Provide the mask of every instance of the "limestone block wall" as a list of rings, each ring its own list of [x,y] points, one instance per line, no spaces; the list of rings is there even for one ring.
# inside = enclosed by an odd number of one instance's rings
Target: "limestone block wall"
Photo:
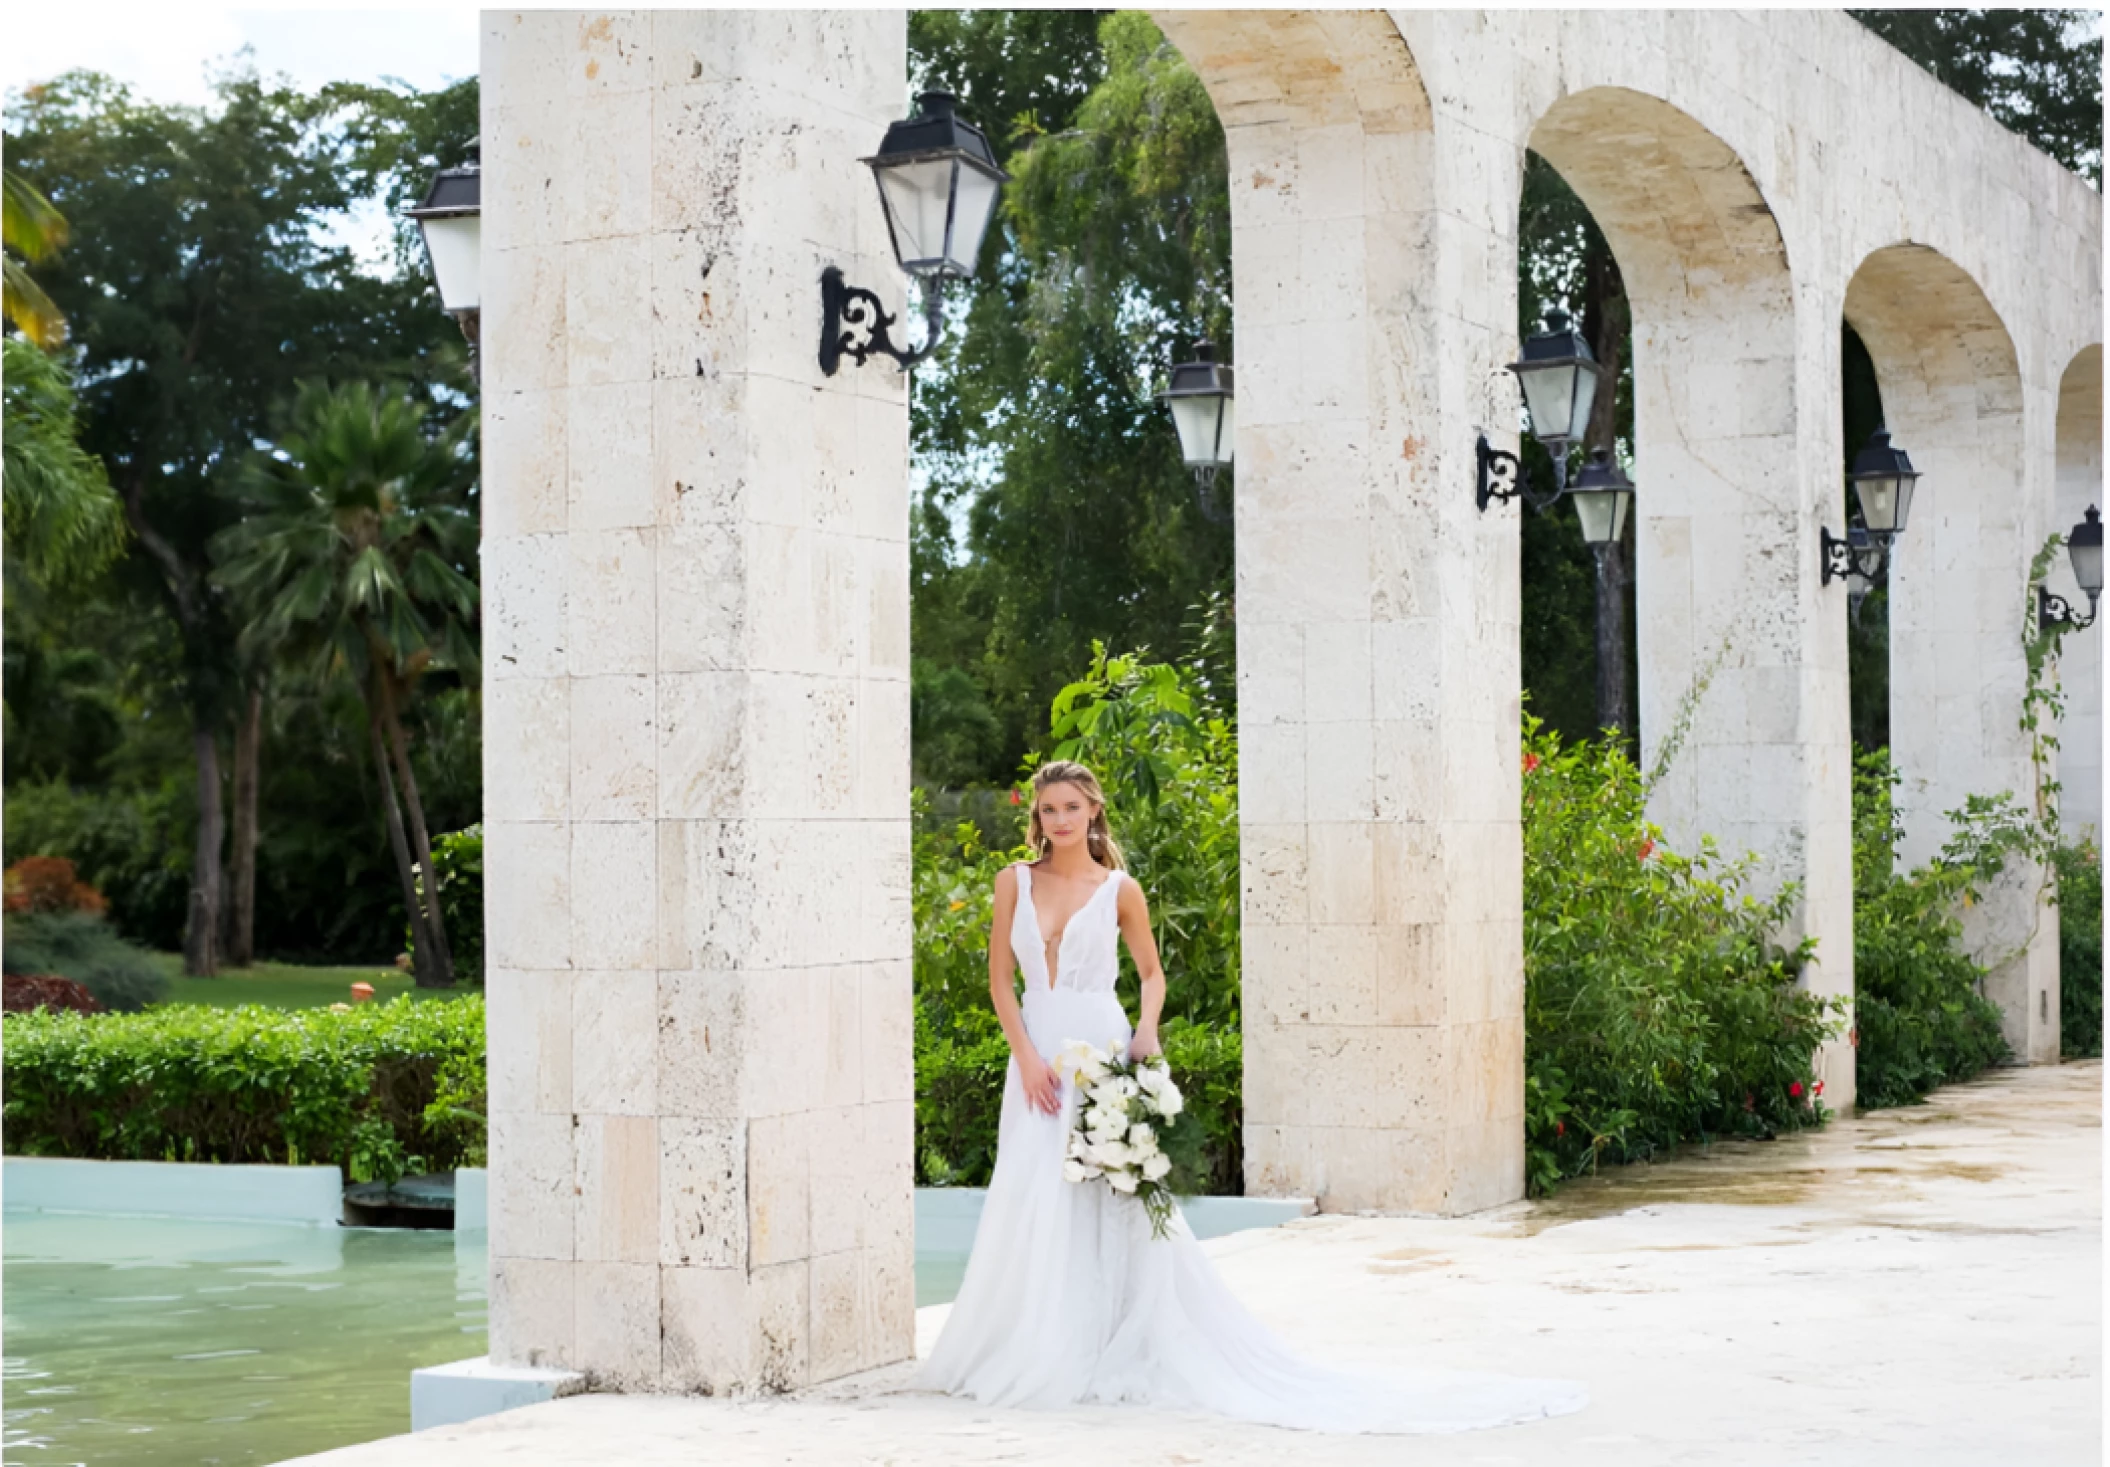
[[[818,276],[829,263],[898,302],[901,291],[869,173],[861,164],[904,103],[902,12],[495,12],[483,16],[486,753],[491,1144],[491,1355],[502,1363],[571,1366],[616,1389],[788,1388],[912,1354],[913,1289],[908,780],[907,426],[902,379],[891,371],[818,372]]]

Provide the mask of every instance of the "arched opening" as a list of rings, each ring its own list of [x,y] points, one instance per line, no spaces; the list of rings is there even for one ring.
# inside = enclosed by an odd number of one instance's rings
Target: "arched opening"
[[[1565,96],[1540,118],[1529,141],[1585,203],[1617,256],[1632,314],[1637,636],[1643,764],[1659,763],[1696,686],[1683,745],[1656,786],[1651,813],[1685,849],[1705,833],[1727,848],[1778,856],[1774,881],[1785,879],[1814,812],[1770,796],[1802,782],[1806,753],[1798,707],[1807,693],[1804,671],[1837,659],[1805,637],[1799,617],[1802,492],[1795,466],[1796,389],[1792,298],[1785,245],[1771,211],[1735,152],[1693,117],[1660,99],[1614,87]]]
[[[2027,567],[2049,528],[2050,487],[2025,450],[2023,377],[2011,335],[1977,282],[1955,262],[1925,245],[1902,241],[1869,254],[1848,282],[1842,313],[1874,365],[1887,429],[1922,473],[1905,534],[1899,536],[1888,572],[1889,734],[1892,759],[1901,780],[1894,799],[1903,830],[1898,859],[1908,869],[1936,857],[1954,832],[1948,816],[1975,795],[2012,794],[2028,806],[2036,789],[2030,737],[2020,725],[2028,677],[2024,646]],[[2041,911],[2042,872],[2018,856],[1964,914],[1965,947],[1989,968],[1983,992],[2003,1013],[2003,1033],[2018,1057],[2034,1061],[2058,1055],[2057,926]]]
[[[2059,668],[2066,704],[2060,731],[2061,831],[2068,839],[2084,835],[2101,845],[2103,828],[2102,701],[2103,663],[2100,641],[2070,642]],[[2092,506],[2102,508],[2103,352],[2099,342],[2082,349],[2061,377],[2056,430],[2056,466],[2054,529],[2065,532]],[[2055,586],[2064,586],[2068,569],[2055,564],[2052,575]],[[2070,585],[2064,588],[2069,598],[2080,604]]]
[[[1944,255],[1923,246],[1899,243],[1869,255],[1848,283],[1843,314],[1874,363],[1886,426],[1923,474],[1906,532],[1899,538],[1889,575],[1891,749],[1904,780],[1897,802],[1907,830],[1901,857],[1914,866],[1936,854],[1945,838],[1944,811],[1960,806],[1966,794],[2027,789],[2027,748],[2014,724],[2023,679],[2018,572],[2028,563],[2038,531],[2024,495],[2021,375],[2010,336],[1976,282]]]

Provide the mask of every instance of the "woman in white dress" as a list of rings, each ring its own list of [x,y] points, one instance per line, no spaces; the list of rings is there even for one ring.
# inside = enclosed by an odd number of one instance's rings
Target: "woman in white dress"
[[[1080,764],[1057,761],[1036,772],[1028,840],[1041,859],[1007,868],[996,877],[989,961],[992,1001],[1012,1051],[1002,1103],[997,1158],[964,1280],[939,1339],[915,1379],[916,1387],[966,1396],[990,1405],[1054,1408],[1092,1401],[1201,1410],[1279,1426],[1341,1432],[1446,1432],[1509,1424],[1581,1409],[1588,1397],[1576,1383],[1442,1372],[1368,1379],[1312,1365],[1291,1353],[1233,1297],[1177,1212],[1166,1240],[1154,1239],[1142,1204],[1098,1182],[1069,1183],[1061,1167],[1078,1095],[1052,1065],[1070,1040],[1126,1045],[1137,1058],[1158,1053],[1157,1023],[1167,992],[1143,893],[1125,873],[1097,779]],[[1118,935],[1125,937],[1141,979],[1140,1016],[1133,1029],[1115,993]],[[1013,987],[1016,970],[1024,970],[1024,1004]]]

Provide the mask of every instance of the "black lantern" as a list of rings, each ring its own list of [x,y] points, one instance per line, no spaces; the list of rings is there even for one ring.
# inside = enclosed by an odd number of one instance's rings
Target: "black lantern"
[[[418,223],[444,312],[455,318],[470,346],[472,370],[478,366],[476,350],[480,335],[480,170],[474,159],[465,166],[441,170],[433,179],[422,201],[405,213]]]
[[[890,125],[877,154],[861,160],[873,169],[897,263],[922,284],[928,338],[922,348],[911,351],[893,345],[886,332],[894,322],[874,292],[846,284],[839,270],[831,266],[823,274],[824,329],[820,355],[823,372],[833,376],[845,354],[861,366],[873,355],[889,355],[904,371],[929,355],[942,329],[941,292],[945,280],[970,278],[1006,174],[997,164],[986,134],[957,116],[954,96],[935,90],[921,94],[916,115]]]
[[[1534,435],[1559,462],[1568,445],[1584,439],[1604,369],[1565,313],[1554,309],[1546,314],[1546,330],[1524,342],[1522,359],[1507,367],[1519,379]]]
[[[1180,456],[1194,472],[1195,494],[1201,506],[1202,517],[1221,524],[1230,517],[1215,498],[1217,470],[1229,468],[1237,434],[1234,408],[1237,398],[1231,387],[1231,363],[1217,361],[1214,344],[1198,340],[1194,345],[1194,360],[1173,367],[1171,380],[1157,399],[1172,410],[1172,425],[1180,434]]]
[[[1919,471],[1914,469],[1905,451],[1892,445],[1888,431],[1879,427],[1856,457],[1848,476],[1860,513],[1860,526],[1850,524],[1847,538],[1833,537],[1828,528],[1820,525],[1821,585],[1838,578],[1847,580],[1851,613],[1858,614],[1859,598],[1887,582],[1887,570],[1894,540],[1905,530]]]
[[[1567,491],[1574,503],[1585,541],[1601,554],[1605,549],[1621,542],[1633,500],[1635,486],[1611,460],[1607,450],[1600,448],[1593,452],[1583,471]]]
[[[1869,532],[1859,524],[1849,525],[1847,540],[1849,565],[1845,576],[1850,620],[1857,626],[1863,603],[1878,583],[1866,567],[1879,562],[1872,556],[1874,546]]]
[[[1519,458],[1491,446],[1482,434],[1477,445],[1476,503],[1483,513],[1489,502],[1521,497],[1543,513],[1567,491],[1568,450],[1585,436],[1605,370],[1563,311],[1547,310],[1545,330],[1525,341],[1521,360],[1507,366],[1520,383],[1533,435],[1546,449],[1552,461],[1554,483],[1551,494],[1539,492],[1526,483]]]
[[[2103,586],[2102,533],[2098,508],[2089,506],[2082,522],[2074,526],[2067,539],[2069,559],[2079,586],[2089,601],[2089,614],[2081,617],[2065,598],[2050,592],[2040,583],[2038,589],[2039,631],[2051,631],[2054,627],[2079,630],[2092,625]]]
[[[1892,445],[1887,431],[1879,427],[1856,457],[1848,478],[1854,489],[1864,525],[1872,536],[1886,539],[1906,530],[1914,487],[1921,474],[1913,468],[1905,451]]]

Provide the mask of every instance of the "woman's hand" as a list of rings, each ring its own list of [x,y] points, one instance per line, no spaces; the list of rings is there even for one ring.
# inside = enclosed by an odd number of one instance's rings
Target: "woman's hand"
[[[1055,1072],[1037,1052],[1029,1049],[1016,1057],[1022,1084],[1028,1103],[1041,1112],[1052,1116],[1059,1112],[1061,1082]]]
[[[1154,1024],[1144,1024],[1135,1029],[1129,1047],[1129,1056],[1132,1061],[1139,1061],[1161,1054],[1161,1049]]]

